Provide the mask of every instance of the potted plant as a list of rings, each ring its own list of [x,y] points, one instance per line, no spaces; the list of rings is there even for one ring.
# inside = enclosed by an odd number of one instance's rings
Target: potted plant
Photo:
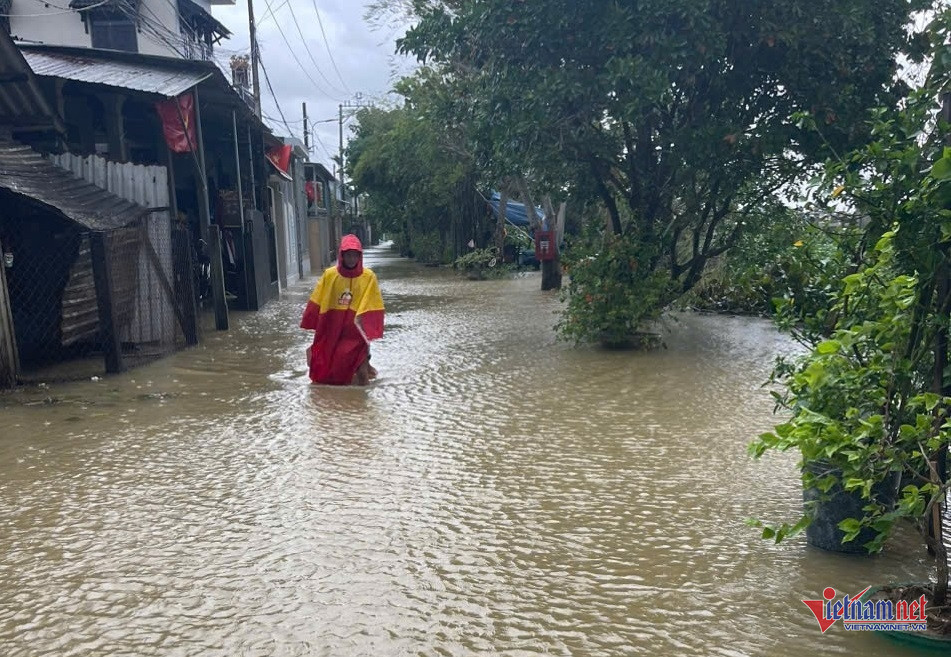
[[[948,596],[949,562],[941,510],[948,497],[947,459],[951,443],[951,379],[948,374],[951,297],[951,151],[946,146],[949,124],[934,121],[936,100],[950,82],[943,67],[924,87],[909,95],[899,108],[874,110],[872,117],[872,139],[866,147],[830,163],[823,186],[828,213],[847,211],[862,219],[861,237],[851,244],[851,267],[834,291],[822,326],[810,326],[808,352],[794,363],[781,362],[774,374],[785,390],[775,393],[778,405],[790,413],[789,419],[758,438],[750,447],[755,457],[770,449],[798,450],[806,502],[803,515],[792,525],[769,526],[754,520],[765,538],[780,541],[807,528],[825,513],[824,505],[851,496],[860,501],[834,523],[840,543],[857,544],[869,552],[878,551],[901,520],[917,522],[934,563],[934,581],[911,587],[881,587],[876,595],[896,601],[923,591],[928,600],[928,627],[943,647],[951,634],[951,607]],[[945,61],[951,13],[939,12],[932,25],[934,61]],[[951,101],[945,98],[945,109],[951,112]]]
[[[895,243],[899,231],[886,233],[874,248],[875,256],[868,266],[846,278],[834,311],[840,314],[836,329],[783,374],[786,392],[778,395],[779,404],[791,412],[791,418],[755,440],[750,449],[757,458],[770,449],[799,451],[805,502],[803,515],[794,525],[762,526],[763,537],[780,541],[805,529],[810,543],[819,547],[853,552],[881,550],[898,522],[904,519],[918,522],[935,565],[935,584],[921,586],[933,611],[928,623],[936,632],[951,633],[951,609],[947,606],[949,565],[940,510],[951,489],[944,469],[951,442],[951,398],[933,390],[933,369],[942,362],[933,351],[939,334],[948,328],[935,316],[941,307],[934,307],[934,287],[919,276],[897,272]],[[878,595],[900,597],[912,589],[882,588]],[[905,485],[898,491],[898,480],[904,474]]]

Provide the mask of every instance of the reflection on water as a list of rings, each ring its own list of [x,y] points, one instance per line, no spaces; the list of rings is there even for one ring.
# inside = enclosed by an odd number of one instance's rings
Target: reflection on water
[[[381,378],[367,389],[311,386],[302,361],[309,336],[295,328],[312,282],[302,283],[257,314],[236,315],[230,333],[209,333],[201,346],[145,368],[99,381],[26,389],[0,397],[0,644],[1,655],[377,655],[420,654],[703,655],[897,654],[882,637],[832,630],[823,636],[800,599],[818,597],[825,586],[853,592],[875,582],[922,578],[929,568],[910,531],[878,558],[849,558],[808,549],[799,539],[778,546],[759,540],[745,518],[793,519],[799,494],[794,455],[773,455],[752,463],[745,454],[748,440],[774,423],[771,400],[762,387],[775,355],[791,348],[765,321],[680,315],[665,328],[666,348],[643,354],[568,347],[552,337],[558,298],[538,291],[537,273],[506,281],[470,282],[376,252],[372,257],[388,305],[388,334],[373,350]]]

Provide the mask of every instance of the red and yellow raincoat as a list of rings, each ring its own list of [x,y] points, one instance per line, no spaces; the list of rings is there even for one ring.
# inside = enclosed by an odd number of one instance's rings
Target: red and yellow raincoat
[[[363,268],[361,243],[355,235],[345,235],[341,241],[337,265],[326,270],[314,289],[303,315],[300,328],[316,331],[309,355],[310,378],[315,383],[338,385],[349,385],[360,366],[367,360],[369,353],[369,341],[383,337],[384,308],[376,276],[371,270]],[[343,266],[343,251],[356,250],[361,254],[357,266],[349,270]],[[357,324],[358,317],[362,330]]]

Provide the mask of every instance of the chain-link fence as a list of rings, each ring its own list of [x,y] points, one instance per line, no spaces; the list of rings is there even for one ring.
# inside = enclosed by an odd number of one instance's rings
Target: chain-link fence
[[[196,307],[196,287],[202,274],[187,228],[172,224],[165,215],[152,215],[128,226],[103,232],[90,231],[68,221],[0,223],[0,237],[7,288],[7,297],[19,359],[19,379],[24,382],[78,379],[121,370],[157,359],[198,340],[199,325]]]

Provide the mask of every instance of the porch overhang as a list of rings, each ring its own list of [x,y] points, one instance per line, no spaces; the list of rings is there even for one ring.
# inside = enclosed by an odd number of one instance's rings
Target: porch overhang
[[[95,231],[107,231],[125,226],[138,220],[150,213],[149,209],[129,201],[74,176],[68,171],[57,166],[26,145],[0,137],[0,192],[6,190],[43,205],[82,227]]]

